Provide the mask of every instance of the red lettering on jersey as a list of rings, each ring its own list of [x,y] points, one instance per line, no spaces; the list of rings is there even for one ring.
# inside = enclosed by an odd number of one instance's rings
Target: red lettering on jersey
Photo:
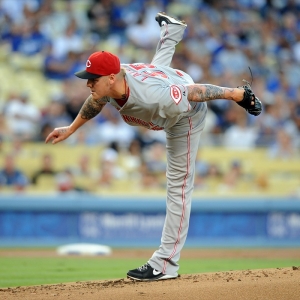
[[[164,128],[154,124],[151,122],[147,122],[135,117],[130,116],[126,115],[121,115],[124,121],[128,124],[132,126],[142,126],[148,128],[148,129],[157,131],[159,130],[163,130]]]
[[[149,73],[151,72],[146,71],[142,71],[141,74],[142,75],[145,77],[141,80],[143,81],[148,78],[151,77],[155,77],[168,78],[168,77],[164,72],[160,71],[156,71]]]
[[[177,70],[176,71],[176,72],[179,76],[183,76],[183,74]]]
[[[177,105],[179,104],[182,98],[182,94],[181,90],[178,86],[174,85],[173,84],[170,88],[170,93],[172,98],[176,104]]]
[[[155,77],[157,77],[168,78],[168,77],[164,72],[160,71],[157,71],[149,73],[147,72],[143,72],[150,76]]]
[[[129,66],[136,70],[139,70],[145,68],[155,68],[155,66],[150,64],[130,64]]]

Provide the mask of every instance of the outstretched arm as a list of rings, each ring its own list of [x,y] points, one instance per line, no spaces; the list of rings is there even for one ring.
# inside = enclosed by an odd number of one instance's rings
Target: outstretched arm
[[[47,137],[45,141],[47,143],[51,140],[52,140],[52,144],[55,144],[62,141],[66,139],[78,129],[88,121],[93,118],[101,112],[106,103],[102,99],[96,100],[93,99],[92,96],[89,96],[84,103],[82,107],[74,121],[73,121],[71,125],[63,127],[55,128]]]
[[[222,87],[214,85],[208,84],[192,84],[187,86],[188,92],[188,99],[189,101],[200,102],[206,102],[211,100],[222,99],[232,100],[236,102],[242,101],[244,93],[244,90],[239,88],[234,88]]]
[[[223,99],[232,100],[242,107],[250,114],[256,116],[260,114],[262,110],[262,104],[260,100],[256,97],[252,91],[249,83],[241,87],[235,88],[222,87],[214,85],[206,84],[195,84],[187,85],[188,93],[188,100],[196,102],[204,102],[217,99]]]

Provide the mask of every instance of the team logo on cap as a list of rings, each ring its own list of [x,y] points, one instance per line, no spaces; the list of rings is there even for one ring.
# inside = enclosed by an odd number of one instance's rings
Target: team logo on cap
[[[86,65],[87,69],[89,67],[91,67],[91,61],[89,60],[87,60]]]
[[[181,89],[177,86],[176,85],[172,85],[170,88],[170,93],[172,98],[176,104],[176,105],[180,102],[182,98],[182,94]]]

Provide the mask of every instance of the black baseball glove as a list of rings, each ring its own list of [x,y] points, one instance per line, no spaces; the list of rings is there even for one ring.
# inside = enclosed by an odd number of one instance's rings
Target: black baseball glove
[[[257,116],[261,113],[262,109],[262,104],[260,100],[255,96],[248,81],[244,80],[242,80],[248,84],[245,85],[238,88],[244,88],[244,96],[242,101],[236,102],[239,105],[245,109],[248,113],[252,115]]]

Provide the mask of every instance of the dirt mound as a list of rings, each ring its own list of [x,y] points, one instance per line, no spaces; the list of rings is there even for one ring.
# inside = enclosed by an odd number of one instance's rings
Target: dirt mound
[[[258,299],[287,300],[300,299],[300,267],[294,266],[289,268],[283,268],[237,271],[217,272],[187,275],[183,275],[176,279],[152,282],[139,282],[128,279],[80,282],[63,284],[22,287],[0,289],[0,299],[6,300],[15,299],[29,300],[42,299],[71,300],[83,299],[96,300],[103,299],[107,300],[112,299],[128,300],[137,299],[173,299],[206,299],[210,300],[223,299]]]

